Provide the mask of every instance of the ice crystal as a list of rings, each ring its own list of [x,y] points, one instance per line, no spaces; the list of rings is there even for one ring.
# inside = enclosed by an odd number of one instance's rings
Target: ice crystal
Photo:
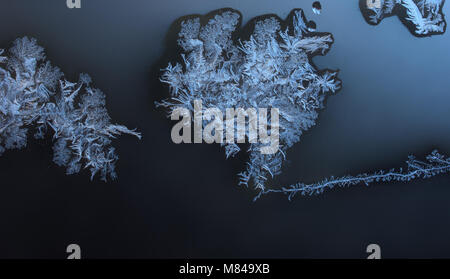
[[[53,132],[54,146],[54,161],[57,165],[66,167],[68,174],[78,173],[82,167],[91,169],[91,179],[99,172],[102,179],[106,181],[107,177],[116,178],[115,163],[118,158],[110,140],[123,133],[133,135],[141,138],[140,134],[123,126],[110,123],[110,118],[105,107],[105,96],[101,91],[90,86],[91,78],[86,74],[81,74],[78,82],[71,82],[65,79],[59,68],[52,66],[50,62],[46,60],[44,49],[37,44],[35,39],[25,37],[15,40],[7,55],[0,49],[0,155],[7,149],[19,149],[25,147],[27,143],[27,136],[30,129],[36,127],[35,138],[42,139],[49,130]]]
[[[319,54],[325,55],[333,43],[332,34],[312,32],[301,9],[293,10],[285,23],[273,16],[260,17],[252,22],[253,32],[247,40],[234,40],[236,29],[239,28],[240,14],[230,8],[218,12],[204,24],[198,16],[182,22],[178,42],[184,52],[182,55],[183,63],[169,64],[163,71],[161,81],[169,85],[172,97],[156,104],[167,108],[170,113],[181,107],[194,113],[194,100],[201,100],[205,109],[210,108],[219,108],[223,113],[228,108],[254,108],[258,107],[279,109],[280,151],[274,154],[260,154],[259,149],[263,146],[259,143],[251,143],[248,150],[249,154],[246,171],[240,174],[242,184],[247,185],[251,182],[258,191],[256,199],[268,193],[286,193],[291,200],[296,194],[310,195],[323,193],[326,189],[363,184],[368,185],[374,182],[409,181],[416,178],[428,178],[438,174],[450,171],[450,158],[446,158],[436,151],[427,156],[427,161],[420,161],[410,156],[407,162],[407,169],[392,170],[337,178],[332,177],[323,181],[311,184],[299,183],[286,187],[276,188],[267,186],[269,178],[280,174],[282,164],[286,157],[286,152],[291,146],[300,141],[301,135],[315,124],[319,111],[323,106],[326,96],[339,90],[341,86],[336,71],[326,70],[319,71],[311,61],[312,57]],[[234,155],[240,151],[240,147],[233,143],[224,143],[227,158]],[[384,1],[384,9],[393,10],[393,2]],[[203,121],[202,126],[208,125],[208,121]]]
[[[313,56],[326,54],[333,42],[333,36],[329,33],[312,32],[301,9],[293,10],[285,23],[273,16],[260,17],[253,21],[253,32],[249,38],[243,41],[233,41],[232,37],[239,27],[241,16],[236,10],[226,9],[215,14],[204,26],[199,17],[191,18],[182,23],[178,42],[184,52],[182,56],[184,64],[170,64],[163,72],[161,81],[170,85],[171,98],[158,103],[172,111],[181,106],[193,112],[193,101],[198,99],[202,101],[204,109],[218,107],[223,114],[227,108],[278,108],[280,113],[279,124],[279,135],[280,151],[274,154],[260,154],[261,143],[251,143],[248,149],[250,158],[245,171],[239,174],[242,184],[246,185],[250,182],[260,191],[266,190],[266,180],[279,174],[288,149],[300,140],[301,135],[315,124],[319,111],[323,106],[325,97],[340,90],[341,84],[337,77],[337,71],[326,70],[318,71],[311,61]],[[234,155],[240,151],[240,147],[233,143],[224,143],[227,158]]]
[[[375,25],[379,24],[383,18],[397,14],[402,22],[407,26],[411,33],[417,36],[428,36],[436,34],[443,34],[446,29],[446,22],[442,10],[445,0],[360,0],[360,6],[363,14],[368,23]]]
[[[322,7],[320,2],[319,1],[315,1],[312,5],[312,9],[314,14],[320,15],[321,13]]]
[[[296,194],[307,195],[314,195],[323,193],[326,189],[331,189],[335,187],[348,187],[361,184],[368,186],[372,183],[385,182],[392,182],[396,181],[405,182],[420,178],[426,179],[442,173],[450,172],[450,158],[446,158],[436,150],[426,157],[427,161],[421,161],[410,155],[407,161],[406,160],[407,167],[406,171],[401,168],[397,170],[393,169],[386,171],[380,171],[369,174],[366,173],[355,176],[345,176],[337,178],[331,177],[320,182],[311,184],[299,183],[279,189],[271,189],[261,192],[256,196],[255,200],[267,193],[285,193],[290,201]]]

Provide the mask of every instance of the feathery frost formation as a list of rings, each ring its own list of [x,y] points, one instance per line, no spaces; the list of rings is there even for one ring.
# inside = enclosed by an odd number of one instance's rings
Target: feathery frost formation
[[[331,189],[335,187],[348,187],[356,185],[364,185],[368,186],[372,183],[385,182],[392,182],[396,181],[405,182],[420,178],[426,179],[442,173],[450,172],[450,158],[446,158],[436,150],[426,157],[427,161],[423,161],[417,160],[414,156],[410,156],[406,162],[407,166],[406,170],[400,169],[398,170],[392,169],[388,171],[380,171],[369,174],[366,173],[355,176],[346,176],[337,178],[331,177],[320,182],[311,184],[299,183],[280,189],[270,189],[259,193],[255,198],[255,200],[267,193],[285,193],[290,201],[296,194],[307,195],[315,195],[323,193],[326,189]]]
[[[36,40],[25,37],[16,40],[8,53],[0,49],[0,155],[7,149],[20,149],[26,146],[29,129],[35,127],[34,138],[42,139],[49,130],[53,132],[54,146],[54,155],[53,159],[56,164],[67,168],[67,174],[78,173],[82,167],[90,169],[92,179],[97,172],[105,182],[107,177],[116,178],[115,163],[118,158],[110,140],[123,133],[133,135],[141,138],[140,134],[123,126],[110,123],[110,118],[105,107],[105,96],[101,91],[90,86],[91,80],[87,74],[81,74],[78,82],[74,83],[66,80],[59,68],[53,66],[46,59],[43,48],[36,44]]]
[[[182,24],[178,42],[184,51],[182,55],[184,64],[169,65],[164,71],[161,80],[170,86],[171,98],[157,104],[168,108],[170,112],[181,106],[193,112],[193,100],[201,100],[204,108],[219,108],[223,114],[227,108],[279,108],[279,136],[280,150],[274,154],[261,154],[260,149],[263,145],[259,143],[251,143],[248,150],[250,158],[246,170],[240,174],[241,184],[248,185],[249,181],[260,191],[265,191],[267,179],[280,174],[282,164],[285,159],[286,150],[299,141],[301,135],[315,124],[319,111],[322,107],[326,96],[339,90],[341,86],[336,71],[327,70],[321,71],[317,70],[310,60],[313,56],[326,54],[334,40],[330,33],[311,32],[302,10],[293,10],[285,23],[274,16],[260,17],[252,22],[254,26],[252,35],[245,41],[233,41],[232,37],[240,25],[241,16],[236,10],[224,9],[212,16],[206,24],[202,25],[199,17],[185,20]],[[240,147],[233,143],[223,143],[227,158],[234,155],[240,151]],[[248,139],[248,128],[245,135]]]
[[[212,15],[203,26],[199,17],[191,18],[182,22],[178,43],[184,51],[182,55],[183,64],[170,64],[163,71],[161,81],[170,85],[171,98],[156,104],[167,108],[170,113],[181,106],[194,113],[193,100],[201,100],[205,109],[210,108],[218,108],[224,113],[227,108],[254,108],[258,107],[279,109],[280,151],[271,155],[260,154],[261,143],[251,143],[248,150],[250,158],[245,172],[240,174],[242,184],[247,185],[250,181],[258,191],[255,200],[268,193],[285,193],[291,200],[296,194],[307,195],[319,194],[334,187],[346,187],[360,184],[367,185],[374,182],[407,181],[417,178],[428,178],[438,174],[450,171],[450,158],[446,158],[436,151],[427,156],[427,162],[420,161],[410,156],[407,162],[407,169],[384,171],[337,178],[332,177],[323,181],[311,184],[299,183],[286,187],[267,187],[267,179],[279,174],[288,149],[294,144],[300,141],[300,136],[315,124],[319,111],[322,107],[326,96],[339,90],[341,86],[336,71],[324,70],[319,72],[310,61],[312,57],[319,54],[324,55],[330,48],[333,42],[332,34],[312,32],[301,10],[293,10],[285,23],[273,16],[260,17],[253,21],[253,33],[248,40],[234,42],[234,34],[240,23],[240,13],[230,9],[225,9]],[[223,143],[227,158],[241,151],[237,144]],[[435,30],[431,25],[424,26],[421,34]],[[202,125],[206,126],[209,122],[204,120]]]
[[[408,28],[412,34],[419,37],[435,35],[436,34],[443,34],[446,30],[446,23],[442,10],[445,0],[360,0],[360,8],[367,22],[373,25],[379,24],[383,18],[397,14],[400,19]]]

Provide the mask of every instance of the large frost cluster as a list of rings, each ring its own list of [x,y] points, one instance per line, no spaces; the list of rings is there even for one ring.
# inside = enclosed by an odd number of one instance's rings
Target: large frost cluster
[[[445,0],[360,0],[360,6],[364,16],[368,23],[375,25],[379,24],[383,18],[397,14],[402,22],[407,26],[411,33],[417,36],[428,36],[436,34],[443,34],[446,29],[446,22],[442,10]]]
[[[302,10],[293,10],[286,23],[273,16],[261,17],[254,22],[254,30],[250,37],[244,41],[232,39],[240,26],[241,17],[239,13],[228,8],[217,13],[203,26],[199,17],[185,20],[182,24],[178,42],[183,50],[183,64],[170,65],[164,70],[161,80],[170,86],[171,98],[158,103],[172,111],[181,106],[188,109],[193,113],[193,100],[201,100],[204,108],[219,108],[224,115],[227,108],[279,108],[279,136],[280,150],[274,154],[260,154],[261,143],[251,143],[248,150],[250,158],[245,171],[240,174],[242,184],[247,185],[250,181],[258,191],[266,191],[266,180],[279,174],[286,155],[286,150],[299,141],[302,134],[314,125],[326,97],[340,89],[340,82],[337,78],[337,72],[329,70],[318,71],[310,59],[316,55],[324,55],[330,48],[333,42],[332,34],[313,32],[309,27]],[[227,158],[234,155],[240,151],[240,147],[233,143],[223,143]]]
[[[56,164],[67,168],[67,174],[78,173],[81,168],[90,168],[92,179],[98,172],[102,179],[106,181],[107,177],[116,178],[115,163],[118,158],[110,140],[123,133],[133,135],[140,138],[140,134],[123,126],[110,123],[110,118],[105,107],[105,96],[101,91],[90,86],[91,80],[87,74],[81,74],[78,82],[71,82],[66,80],[59,68],[52,66],[50,62],[46,60],[44,49],[37,44],[35,39],[24,37],[16,40],[8,52],[0,49],[0,155],[7,149],[18,149],[26,147],[28,132],[35,127],[34,137],[39,139],[44,137],[47,132],[52,132],[54,143],[54,155],[53,159]]]
[[[345,187],[359,184],[368,185],[375,182],[408,181],[418,178],[428,178],[438,174],[450,171],[450,160],[436,151],[427,156],[426,161],[421,161],[412,156],[408,158],[406,170],[402,169],[361,174],[356,176],[332,177],[314,184],[297,183],[287,187],[268,187],[268,179],[281,173],[282,162],[286,159],[286,150],[299,141],[302,134],[314,125],[319,111],[323,106],[326,96],[339,90],[341,85],[337,77],[337,72],[328,70],[319,71],[312,63],[311,58],[319,54],[323,55],[330,49],[333,39],[331,34],[314,32],[309,27],[302,10],[294,10],[285,23],[273,16],[261,17],[254,21],[253,32],[248,39],[241,41],[235,33],[240,23],[240,14],[234,10],[226,9],[217,13],[204,22],[198,17],[191,18],[182,22],[178,42],[184,52],[182,56],[183,64],[170,64],[163,71],[161,81],[169,85],[171,97],[156,104],[167,108],[170,113],[182,106],[194,114],[194,100],[201,100],[204,108],[218,108],[224,113],[227,108],[279,108],[280,149],[278,153],[266,155],[260,153],[261,143],[251,143],[248,150],[249,156],[246,171],[240,174],[241,182],[247,186],[250,181],[258,191],[256,199],[267,193],[285,193],[290,199],[297,194],[306,195],[321,194],[324,190],[336,187]],[[235,144],[223,143],[227,157],[235,155],[241,148]],[[438,30],[426,25],[422,32]],[[203,126],[207,125],[208,121],[203,121]]]

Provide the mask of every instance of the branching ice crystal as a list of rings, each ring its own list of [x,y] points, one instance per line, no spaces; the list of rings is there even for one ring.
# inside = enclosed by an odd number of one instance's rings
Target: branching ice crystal
[[[445,0],[360,0],[360,6],[363,14],[368,23],[375,25],[379,24],[383,18],[397,14],[402,22],[407,26],[411,33],[417,36],[428,36],[436,34],[443,34],[446,29],[446,22],[442,10]]]
[[[426,157],[427,161],[423,161],[417,160],[414,156],[410,156],[406,162],[407,166],[406,170],[400,169],[398,170],[392,169],[388,171],[380,171],[370,174],[365,173],[354,176],[346,176],[338,178],[332,177],[320,182],[311,184],[299,183],[280,189],[270,189],[259,193],[255,200],[259,198],[261,195],[269,193],[285,193],[290,201],[296,194],[307,195],[314,195],[323,193],[326,189],[331,189],[335,187],[347,187],[361,184],[367,186],[371,183],[378,182],[390,182],[395,181],[408,182],[414,179],[421,178],[429,178],[438,174],[450,172],[450,158],[446,158],[436,150]]]
[[[302,10],[293,10],[285,23],[273,16],[261,17],[253,21],[253,33],[246,41],[234,40],[236,30],[239,26],[241,17],[237,11],[227,9],[214,13],[203,26],[199,17],[190,18],[182,23],[178,42],[184,52],[182,56],[183,64],[169,64],[163,71],[161,81],[170,85],[171,98],[156,104],[167,108],[170,113],[182,106],[194,113],[193,100],[201,100],[205,108],[219,108],[223,113],[226,109],[235,107],[244,108],[278,108],[280,115],[279,125],[280,133],[280,151],[271,155],[260,154],[261,144],[252,143],[248,150],[250,158],[245,172],[240,174],[242,184],[247,185],[251,181],[258,191],[256,199],[267,193],[286,193],[290,199],[297,194],[307,195],[318,194],[329,188],[340,187],[384,181],[409,181],[416,178],[428,178],[437,174],[450,171],[450,159],[441,155],[436,151],[429,155],[426,162],[420,161],[411,156],[407,162],[408,169],[391,170],[387,172],[382,171],[338,178],[332,178],[313,184],[298,183],[288,187],[280,188],[266,187],[268,178],[279,175],[286,156],[286,150],[299,141],[302,134],[314,125],[326,96],[339,90],[341,86],[336,71],[324,70],[319,72],[310,59],[317,54],[326,54],[333,42],[331,33],[319,33],[310,31]],[[227,158],[234,155],[241,150],[236,144],[224,143]],[[422,33],[437,30],[425,24]],[[383,9],[392,9],[387,0]],[[428,0],[426,8],[431,6]],[[203,121],[203,127],[209,122]]]
[[[59,69],[46,60],[43,48],[37,45],[36,40],[25,37],[16,40],[7,54],[0,50],[0,155],[7,149],[19,149],[26,146],[29,128],[36,127],[35,138],[43,138],[48,130],[53,131],[54,147],[54,161],[57,165],[67,167],[67,174],[79,173],[81,167],[90,169],[92,179],[97,172],[105,182],[107,177],[116,178],[115,163],[118,158],[110,140],[123,133],[141,137],[140,133],[130,130],[124,126],[111,124],[109,115],[105,107],[105,96],[101,91],[90,86],[91,80],[87,74],[81,74],[78,82],[74,83],[66,80]]]
[[[178,43],[185,52],[182,56],[184,64],[169,65],[164,71],[161,80],[170,86],[172,98],[158,104],[166,107],[172,111],[180,106],[184,107],[193,112],[193,101],[198,99],[202,101],[204,108],[218,108],[224,113],[227,108],[280,108],[279,129],[280,151],[274,154],[266,155],[259,152],[261,144],[252,142],[248,150],[250,158],[246,171],[240,174],[242,184],[247,185],[251,180],[259,191],[264,191],[267,178],[280,174],[282,163],[285,159],[286,150],[299,141],[302,134],[314,125],[319,111],[322,107],[326,96],[330,93],[334,93],[341,87],[336,71],[327,70],[321,71],[317,70],[311,61],[312,56],[326,54],[333,42],[331,33],[319,33],[310,31],[302,10],[293,10],[285,23],[273,16],[261,17],[255,21],[253,33],[248,40],[233,42],[232,37],[240,23],[241,17],[237,11],[226,9],[219,12],[208,21],[206,25],[202,25],[198,16],[182,22]],[[225,143],[225,150],[227,158],[239,152],[241,148],[234,144]]]

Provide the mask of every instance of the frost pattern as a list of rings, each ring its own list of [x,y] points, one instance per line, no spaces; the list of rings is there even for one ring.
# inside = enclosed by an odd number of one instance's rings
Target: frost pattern
[[[406,162],[407,166],[406,170],[400,169],[398,170],[392,169],[388,171],[380,171],[369,174],[366,173],[355,176],[346,176],[338,178],[332,177],[320,182],[311,184],[299,183],[280,189],[270,189],[259,193],[255,198],[255,200],[267,193],[285,193],[290,201],[296,194],[307,195],[314,195],[323,193],[326,189],[331,189],[335,187],[348,187],[361,184],[367,186],[371,183],[378,182],[391,182],[395,181],[408,182],[414,179],[421,178],[425,179],[443,173],[450,172],[450,158],[446,158],[436,150],[426,157],[427,161],[423,161],[417,160],[414,156],[410,156]]]
[[[46,60],[44,49],[37,44],[35,39],[24,37],[16,40],[5,57],[4,50],[0,50],[0,155],[7,149],[20,149],[26,146],[29,128],[36,127],[35,138],[42,139],[49,130],[53,131],[54,147],[54,161],[57,165],[66,167],[68,174],[78,173],[82,167],[91,169],[91,179],[98,173],[105,182],[107,177],[116,178],[115,163],[118,158],[110,140],[123,133],[128,134],[141,138],[140,133],[120,125],[111,124],[109,115],[105,107],[105,96],[101,91],[90,86],[91,78],[86,74],[81,74],[78,82],[74,83],[66,80],[59,68],[52,66],[50,62]]]
[[[300,141],[300,136],[315,124],[319,111],[322,107],[326,96],[339,90],[341,86],[336,71],[324,70],[319,72],[310,61],[312,57],[319,54],[326,54],[333,42],[333,36],[328,33],[318,33],[308,30],[307,22],[301,9],[293,10],[285,23],[272,16],[262,17],[255,21],[253,33],[248,40],[234,43],[232,39],[233,32],[239,27],[240,14],[233,10],[227,9],[219,12],[202,26],[199,16],[182,22],[178,43],[184,51],[182,55],[183,64],[169,64],[163,71],[161,81],[168,84],[170,88],[171,98],[156,104],[167,108],[170,114],[173,110],[181,106],[193,112],[193,100],[201,99],[205,108],[219,108],[223,112],[228,108],[238,107],[245,108],[279,108],[280,116],[280,152],[272,155],[264,155],[259,152],[260,144],[251,144],[248,150],[250,159],[246,171],[240,174],[242,184],[247,185],[251,181],[258,192],[255,200],[268,193],[284,193],[291,199],[298,194],[305,195],[321,194],[327,189],[379,182],[402,181],[406,182],[416,178],[428,178],[438,174],[450,171],[450,158],[446,158],[436,151],[427,156],[427,161],[420,161],[411,155],[407,161],[407,169],[381,171],[337,178],[332,177],[323,181],[311,184],[299,183],[286,187],[279,188],[267,187],[268,178],[279,175],[288,148]],[[235,144],[224,144],[227,158],[236,154],[241,149]],[[286,29],[282,29],[283,24],[290,25]],[[203,126],[208,124],[205,120]]]
[[[379,24],[383,18],[397,14],[403,23],[407,26],[411,33],[417,36],[428,36],[436,34],[443,34],[446,30],[446,24],[442,10],[445,0],[360,0],[360,6],[364,16],[368,23],[375,25]]]
[[[168,108],[170,112],[181,106],[193,112],[193,101],[198,99],[202,101],[204,109],[211,108],[218,108],[224,113],[227,108],[278,108],[280,113],[279,125],[280,139],[280,151],[270,155],[260,153],[261,143],[251,143],[248,150],[250,158],[245,172],[239,174],[242,185],[252,182],[257,190],[264,192],[267,178],[280,174],[282,164],[285,159],[286,150],[299,141],[302,134],[314,125],[326,96],[339,90],[342,84],[337,77],[337,71],[326,70],[322,71],[317,70],[310,60],[313,56],[326,54],[334,40],[330,33],[311,32],[302,10],[293,10],[287,20],[288,27],[282,29],[283,22],[272,16],[261,17],[255,21],[253,33],[248,40],[234,43],[231,37],[239,26],[241,16],[237,11],[226,9],[220,11],[202,27],[199,16],[182,22],[178,43],[184,51],[182,55],[184,64],[169,65],[163,72],[161,81],[170,85],[171,98],[156,104]],[[241,151],[238,145],[224,143],[225,151],[227,158]]]

